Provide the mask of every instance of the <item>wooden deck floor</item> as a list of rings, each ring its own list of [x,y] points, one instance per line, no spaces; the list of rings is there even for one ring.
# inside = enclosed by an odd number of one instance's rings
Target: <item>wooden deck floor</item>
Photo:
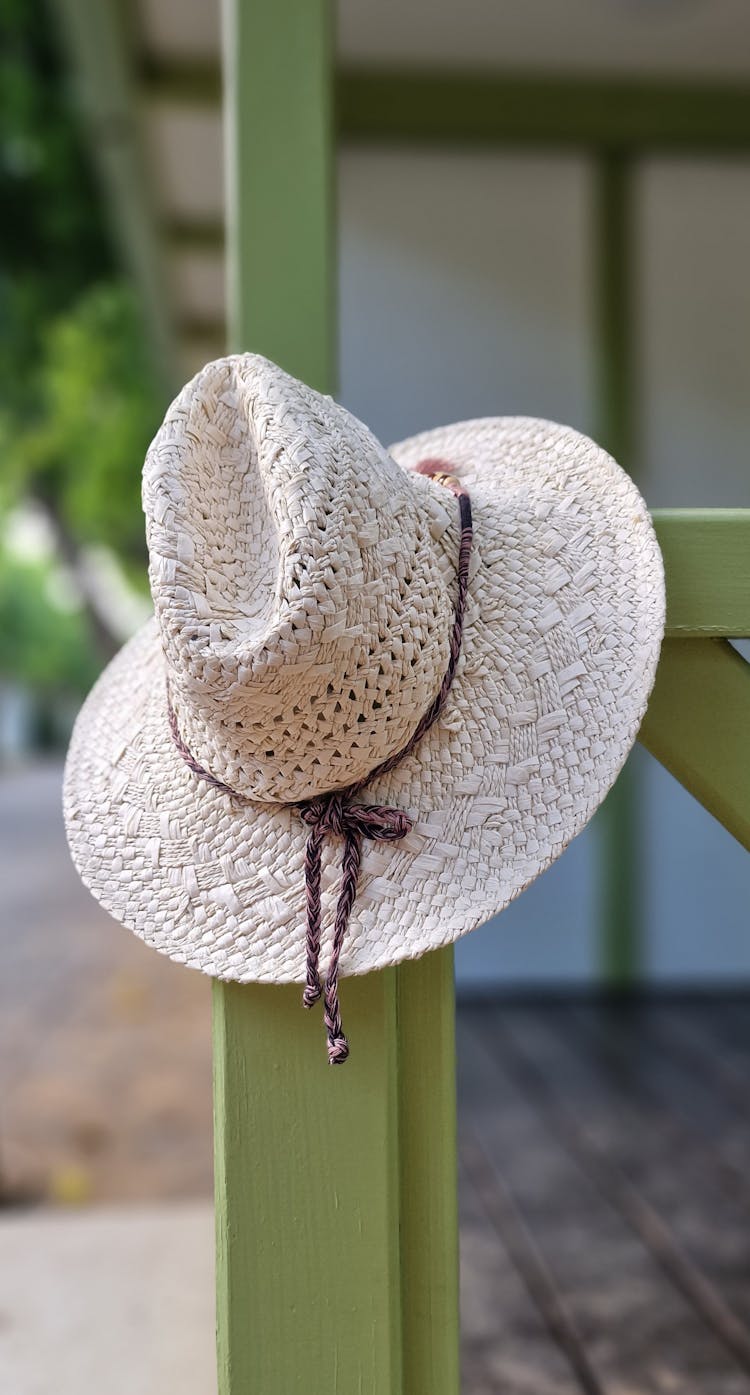
[[[458,1018],[464,1395],[750,1395],[750,1002],[735,999],[628,1006],[498,1004],[460,1007]]]
[[[572,1004],[460,1006],[458,1015],[463,1289],[464,1395],[750,1395],[750,997],[658,1002],[630,1011]],[[65,848],[60,815],[60,769],[48,766],[0,779],[3,974],[0,980],[0,1197],[62,1198],[111,1203],[152,1203],[211,1197],[210,996],[206,979],[183,971],[112,925],[78,883]],[[204,1340],[212,1343],[209,1277],[198,1262],[189,1279],[205,1296]]]

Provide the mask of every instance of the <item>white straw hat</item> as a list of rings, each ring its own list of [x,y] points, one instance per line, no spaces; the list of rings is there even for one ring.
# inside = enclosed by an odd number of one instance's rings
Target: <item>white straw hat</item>
[[[323,961],[328,963],[343,870],[333,834],[358,845],[363,865],[337,948],[341,974],[365,973],[452,942],[503,908],[562,852],[603,800],[635,739],[655,674],[665,616],[661,557],[645,505],[631,480],[600,448],[572,429],[528,418],[488,418],[431,430],[385,451],[355,417],[257,355],[241,355],[208,364],[179,395],[147,454],[143,491],[155,616],[108,666],[82,708],[73,733],[65,775],[65,817],[72,855],[84,881],[106,909],[160,952],[221,979],[310,982],[309,860],[323,860],[318,930]],[[456,677],[428,730],[424,720],[452,665],[451,637],[456,638]],[[389,828],[354,827],[347,810],[377,805]],[[423,459],[440,460],[458,487],[413,472]],[[458,615],[461,530],[469,577],[464,616]],[[319,797],[334,789],[349,792],[321,817]],[[473,511],[473,550],[461,499],[467,490]]]

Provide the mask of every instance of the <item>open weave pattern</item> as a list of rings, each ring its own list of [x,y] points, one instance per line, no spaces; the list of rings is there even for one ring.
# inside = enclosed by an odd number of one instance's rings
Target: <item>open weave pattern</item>
[[[451,942],[501,909],[558,856],[602,801],[634,740],[653,680],[664,621],[662,564],[646,509],[635,487],[603,451],[571,429],[524,418],[492,418],[429,431],[391,450],[400,471],[395,509],[389,502],[393,468],[379,448],[367,456],[367,478],[383,482],[384,502],[373,506],[372,529],[390,539],[399,510],[412,537],[426,538],[423,565],[439,602],[430,612],[437,657],[420,654],[423,671],[432,663],[429,702],[445,669],[458,536],[455,508],[439,486],[406,473],[426,456],[450,460],[472,495],[475,539],[461,657],[446,710],[409,757],[367,787],[367,801],[406,810],[414,825],[400,841],[367,843],[341,962],[342,974],[365,972]],[[165,660],[157,624],[151,620],[112,662],[87,700],[76,724],[66,771],[66,821],[73,856],[86,883],[112,914],[170,957],[221,978],[304,983],[306,973],[304,864],[307,829],[293,809],[267,802],[239,810],[227,795],[195,780],[174,746],[164,712]],[[267,515],[247,503],[252,491],[244,476],[213,530],[227,539],[243,530],[267,533]],[[226,441],[237,437],[237,411],[218,428],[209,413],[195,447],[208,481]],[[323,860],[321,901],[324,927],[332,927],[340,877],[336,855]],[[217,642],[216,671],[222,673],[224,619],[204,620],[204,669]],[[320,441],[308,417],[306,451],[336,469],[324,424]],[[208,567],[202,604],[210,614],[220,592]],[[426,707],[415,701],[403,728],[407,739]],[[325,617],[340,637],[346,630],[348,611]],[[337,527],[346,534],[348,557],[355,556],[342,503]],[[167,430],[175,453],[185,446],[172,419]],[[305,665],[298,662],[298,689],[311,692]],[[227,622],[243,635],[248,629],[241,612]],[[171,594],[159,615],[175,624]],[[371,439],[352,423],[358,450]],[[273,543],[265,536],[264,555],[273,571]],[[210,402],[198,379],[188,390]],[[262,589],[260,574],[241,602]],[[399,621],[407,644],[408,607]],[[340,719],[332,693],[330,723]],[[327,399],[318,399],[323,423]],[[158,607],[160,570],[154,577]]]
[[[152,591],[170,673],[170,693],[180,732],[194,758],[224,784],[255,800],[291,802],[364,778],[381,757],[405,745],[416,720],[434,696],[446,665],[453,604],[433,552],[431,508],[366,428],[333,401],[294,381],[264,359],[249,355],[212,363],[182,392],[148,454],[143,474]]]
[[[412,820],[401,810],[359,802],[357,797],[368,783],[388,773],[407,757],[441,714],[450,693],[460,655],[473,535],[470,499],[462,484],[446,471],[446,462],[432,459],[419,462],[416,470],[448,488],[458,499],[461,527],[458,558],[455,612],[449,640],[449,661],[440,688],[403,748],[384,758],[369,774],[344,789],[318,794],[296,806],[309,831],[305,857],[305,885],[307,916],[306,939],[306,981],[303,1004],[310,1009],[323,994],[330,1064],[342,1064],[349,1056],[349,1044],[343,1029],[338,990],[340,958],[361,868],[363,838],[384,842],[404,838],[412,829]],[[322,925],[321,889],[323,841],[329,835],[343,842],[342,882],[336,906],[331,953],[324,983],[319,975]],[[234,802],[247,807],[252,801],[220,780],[197,761],[181,735],[168,689],[165,695],[168,722],[175,747],[192,773],[231,797]]]

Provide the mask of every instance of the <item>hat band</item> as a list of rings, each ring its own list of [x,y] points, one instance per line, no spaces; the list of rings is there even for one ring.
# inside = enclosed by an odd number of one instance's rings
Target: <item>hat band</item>
[[[349,1055],[349,1044],[343,1030],[339,998],[339,961],[356,893],[362,858],[362,842],[365,837],[373,841],[398,841],[411,831],[412,821],[405,811],[392,807],[350,802],[370,782],[390,772],[411,753],[442,712],[452,686],[461,650],[473,536],[470,496],[444,460],[425,459],[414,468],[452,491],[458,501],[461,527],[457,568],[457,593],[449,646],[449,662],[439,690],[405,746],[376,766],[368,775],[348,787],[293,804],[309,829],[305,855],[306,927],[306,983],[302,1001],[308,1009],[323,995],[329,1063],[342,1064]],[[321,874],[323,845],[328,834],[343,839],[342,883],[336,907],[332,948],[325,981],[321,982],[319,963],[321,944]],[[192,773],[246,807],[255,803],[214,776],[195,759],[181,736],[168,691],[167,708],[170,730],[176,748]]]

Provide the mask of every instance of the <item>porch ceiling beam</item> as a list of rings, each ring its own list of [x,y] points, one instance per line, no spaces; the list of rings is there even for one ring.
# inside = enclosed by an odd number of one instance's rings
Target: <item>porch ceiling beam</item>
[[[750,82],[718,81],[547,74],[542,72],[453,71],[446,69],[344,67],[336,76],[338,132],[343,140],[362,143],[398,142],[585,147],[601,150],[645,150],[695,152],[750,151]],[[146,96],[185,104],[215,104],[221,100],[221,75],[215,62],[167,63],[146,59],[140,64],[139,77]]]
[[[340,72],[337,84],[338,129],[342,139],[357,143],[408,142],[422,143],[591,148],[599,151],[616,150],[685,152],[750,152],[750,83],[567,76],[533,73],[452,72],[421,69],[381,70],[349,68]]]
[[[222,253],[225,245],[225,230],[223,221],[218,219],[191,220],[176,220],[170,219],[163,222],[163,234],[170,252],[174,251]]]

